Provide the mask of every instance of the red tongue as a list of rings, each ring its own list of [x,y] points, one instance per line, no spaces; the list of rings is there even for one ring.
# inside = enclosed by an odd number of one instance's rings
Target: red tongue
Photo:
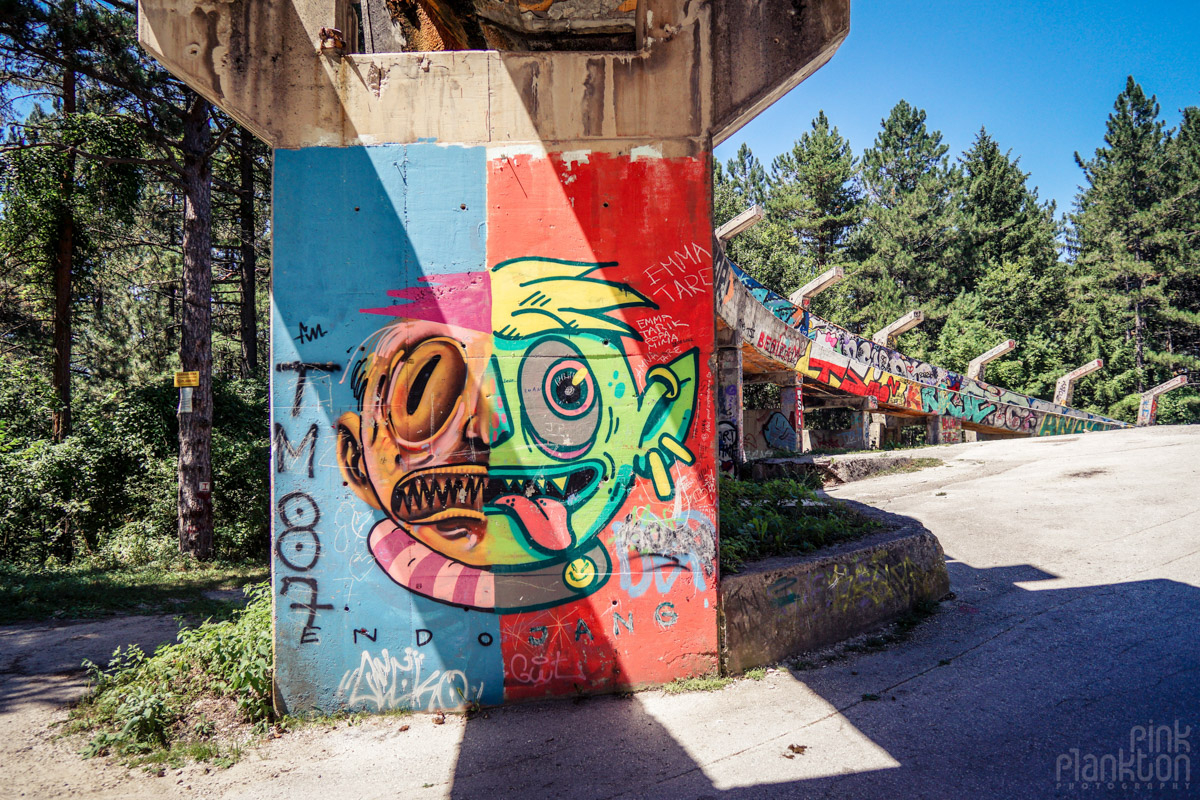
[[[533,500],[522,495],[509,495],[503,500],[516,511],[530,537],[539,545],[550,550],[559,550],[566,549],[573,543],[567,528],[567,516],[564,504],[544,497]]]

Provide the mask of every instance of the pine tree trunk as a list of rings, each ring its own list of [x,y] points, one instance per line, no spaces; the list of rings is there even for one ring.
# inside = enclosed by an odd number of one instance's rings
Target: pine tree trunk
[[[52,417],[52,436],[54,441],[63,441],[71,432],[71,378],[70,365],[72,350],[72,279],[74,244],[73,190],[74,186],[75,154],[73,149],[67,151],[61,186],[61,204],[54,278],[54,295],[55,299],[53,333],[54,358],[52,372],[52,383],[56,398],[56,404]],[[68,65],[63,74],[63,111],[67,116],[76,112],[76,75]]]
[[[256,225],[255,214],[255,199],[253,175],[253,135],[243,127],[240,131],[239,161],[240,173],[240,198],[239,205],[241,280],[240,335],[242,346],[242,371],[244,376],[249,377],[257,371],[258,361],[257,345],[255,269],[256,265],[255,240]]]
[[[211,164],[207,150],[210,143],[208,102],[191,94],[191,102],[185,115],[182,147],[184,192],[182,321],[180,354],[182,370],[199,372],[199,386],[193,389],[192,412],[179,414],[178,513],[180,551],[202,560],[211,558],[213,551],[213,519],[211,499],[212,367],[211,332]]]

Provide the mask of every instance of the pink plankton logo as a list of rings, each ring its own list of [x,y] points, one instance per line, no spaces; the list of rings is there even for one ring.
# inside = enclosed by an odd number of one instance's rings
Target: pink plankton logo
[[[1131,727],[1127,748],[1121,747],[1114,753],[1083,753],[1076,747],[1057,756],[1055,770],[1056,788],[1062,790],[1140,792],[1191,792],[1191,726],[1182,726],[1177,719],[1173,725],[1149,723]]]

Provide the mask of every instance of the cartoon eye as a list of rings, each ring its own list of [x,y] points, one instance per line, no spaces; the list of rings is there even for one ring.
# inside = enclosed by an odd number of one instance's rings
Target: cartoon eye
[[[579,457],[592,446],[600,420],[601,400],[590,370],[581,353],[569,343],[557,338],[547,338],[530,348],[523,359],[518,378],[521,413],[526,430],[542,450],[555,458],[566,460]]]
[[[392,394],[389,401],[389,424],[399,438],[410,443],[422,443],[442,433],[463,395],[468,374],[462,347],[452,340],[438,337],[422,342],[410,351],[401,354],[399,360],[392,370]]]
[[[595,400],[595,393],[590,373],[583,363],[574,359],[568,359],[553,365],[547,372],[543,389],[549,408],[559,415],[570,418],[576,417],[586,414]]]

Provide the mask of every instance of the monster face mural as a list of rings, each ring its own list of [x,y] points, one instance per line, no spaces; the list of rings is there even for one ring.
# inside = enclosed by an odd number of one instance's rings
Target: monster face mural
[[[708,158],[617,155],[586,151],[556,154],[424,143],[276,152],[272,347],[273,555],[277,686],[288,709],[433,709],[642,685],[715,669],[717,564],[711,231]]]
[[[543,258],[522,258],[501,263],[484,275],[457,276],[416,289],[392,292],[410,303],[366,312],[400,317],[385,325],[355,369],[354,386],[361,410],[338,419],[338,465],[360,499],[387,515],[370,533],[370,551],[394,581],[435,600],[475,608],[503,611],[543,607],[596,591],[607,579],[611,563],[594,540],[624,504],[636,479],[648,479],[662,500],[674,496],[670,466],[695,460],[685,445],[695,408],[698,359],[694,349],[665,364],[650,365],[639,387],[630,359],[646,363],[640,336],[621,316],[625,309],[657,309],[653,302],[627,285],[599,277],[612,264],[580,263]],[[451,287],[472,298],[467,315],[490,303],[492,331],[479,330],[480,320],[450,324],[434,299]],[[617,447],[622,438],[636,447]]]

